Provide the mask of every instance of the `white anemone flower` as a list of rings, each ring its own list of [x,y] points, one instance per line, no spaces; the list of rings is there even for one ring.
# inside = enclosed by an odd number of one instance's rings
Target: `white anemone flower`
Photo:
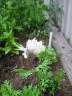
[[[26,48],[22,46],[19,47],[19,50],[24,52],[21,54],[23,55],[25,59],[27,59],[29,55],[29,54],[33,54],[36,55],[45,50],[46,47],[42,44],[42,41],[37,41],[35,38],[31,40],[29,39],[26,44]]]
[[[34,53],[32,52],[34,51],[36,46],[37,40],[35,38],[32,40],[28,40],[26,44],[26,48],[28,49],[30,53]]]
[[[34,38],[33,40],[28,40],[26,44],[26,47],[29,51],[31,53],[35,55],[36,55],[45,50],[46,47],[42,44],[42,41],[38,41]]]

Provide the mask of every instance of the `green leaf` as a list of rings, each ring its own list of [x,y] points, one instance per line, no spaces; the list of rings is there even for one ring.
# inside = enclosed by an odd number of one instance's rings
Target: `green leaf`
[[[31,75],[32,75],[32,71],[30,71],[23,69],[15,69],[14,71],[18,73],[22,78],[22,79],[26,78],[25,79]]]
[[[12,49],[10,46],[6,46],[4,49],[5,53],[5,55],[9,53]]]

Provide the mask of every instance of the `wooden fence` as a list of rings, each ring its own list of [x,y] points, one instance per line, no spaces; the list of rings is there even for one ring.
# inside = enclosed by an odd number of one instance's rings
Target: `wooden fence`
[[[62,19],[61,28],[61,32],[54,32],[53,38],[52,42],[53,40],[53,45],[60,57],[60,60],[65,71],[71,83],[72,86],[72,45],[71,47],[72,43],[72,0],[55,0],[60,4],[58,5],[62,6],[63,10]],[[45,3],[48,4],[49,4],[49,1],[51,0],[45,0]],[[66,37],[69,41],[69,44],[66,40]],[[65,39],[64,37],[65,35]]]
[[[61,31],[67,39],[72,46],[72,0],[56,0],[54,1],[58,2],[63,9],[62,19],[61,30]],[[49,4],[49,1],[51,0],[45,0],[45,4]]]
[[[61,0],[63,1],[59,3],[62,5],[63,5],[63,9],[64,13],[63,11],[62,21],[62,25],[61,28],[62,26],[62,31],[64,35],[68,40],[71,45],[72,45],[72,0]]]

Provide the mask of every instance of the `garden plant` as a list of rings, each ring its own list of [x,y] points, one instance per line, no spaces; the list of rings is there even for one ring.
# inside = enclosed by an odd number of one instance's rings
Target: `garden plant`
[[[53,72],[53,65],[54,67],[58,60],[55,50],[52,48],[45,47],[48,45],[43,45],[43,43],[48,42],[45,40],[48,40],[48,35],[52,28],[53,24],[57,27],[60,27],[59,22],[59,17],[56,12],[59,12],[59,14],[61,13],[61,9],[57,6],[56,8],[55,2],[52,0],[48,6],[44,4],[44,0],[0,0],[0,59],[6,58],[5,60],[9,60],[6,65],[1,65],[0,67],[2,66],[1,70],[3,67],[8,68],[6,71],[10,71],[12,74],[10,75],[18,76],[20,79],[25,81],[26,79],[28,82],[28,78],[35,78],[35,81],[27,84],[22,84],[24,85],[20,87],[22,88],[15,88],[13,85],[13,84],[12,80],[9,80],[9,77],[6,81],[5,79],[0,86],[0,96],[44,96],[44,95],[47,91],[48,96],[56,96],[57,92],[60,91],[64,72],[62,71],[64,70],[60,69],[56,72]],[[39,41],[35,40],[37,45],[37,47],[31,46],[33,49],[33,47],[38,49],[33,50],[29,55],[26,59],[22,56],[23,51],[27,50],[25,49],[21,49],[24,45],[26,40],[29,40],[30,38],[34,38],[34,37],[42,41]],[[19,63],[17,55],[18,56],[19,56],[20,63],[21,61],[23,65],[22,67],[17,66],[14,61],[14,57],[17,57],[16,61],[18,61]],[[23,41],[23,46],[20,42],[21,39],[19,35],[17,34],[22,34],[24,39],[25,41]],[[29,66],[29,68],[25,68],[24,61],[25,62],[30,63]],[[29,62],[30,58],[31,59],[34,58],[33,62],[33,66],[30,68],[32,60]],[[26,46],[29,52],[28,46],[30,42],[29,42],[27,46]],[[13,65],[9,65],[8,63],[10,63],[12,62]],[[48,15],[48,19],[47,16],[45,14],[46,12]],[[34,62],[36,63],[38,64],[34,65]],[[12,57],[13,58],[12,61],[11,60]],[[9,69],[11,66],[11,70]],[[41,49],[42,47],[43,49],[43,50]],[[24,54],[23,54],[24,56],[26,55]],[[11,57],[9,58],[6,57]],[[47,31],[46,29],[47,27]],[[39,49],[40,47],[40,51]],[[34,55],[33,53],[34,51]],[[37,51],[37,55],[36,53]],[[22,62],[23,60],[24,62]]]

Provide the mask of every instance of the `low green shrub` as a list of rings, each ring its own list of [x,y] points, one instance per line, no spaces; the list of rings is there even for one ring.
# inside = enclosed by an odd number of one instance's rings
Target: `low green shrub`
[[[40,96],[40,92],[37,86],[36,86],[28,85],[30,86],[25,86],[22,90],[20,96]]]
[[[42,61],[47,60],[51,62],[51,64],[55,62],[57,62],[57,57],[55,52],[53,48],[45,48],[47,49],[39,54],[37,55],[39,56],[37,56],[40,62],[44,62]]]
[[[6,2],[2,3],[0,10],[1,15],[0,13],[1,28],[0,29],[2,29],[2,31],[8,30],[12,30],[10,29],[14,30],[16,29],[21,32],[21,30],[25,30],[25,31],[33,29],[35,30],[36,29],[40,29],[43,24],[44,26],[45,19],[46,21],[44,14],[45,9],[46,11],[46,7],[43,2],[42,2],[38,0],[16,0],[18,1],[11,0],[7,0],[9,1],[4,1]]]
[[[16,72],[23,78],[21,79],[26,79],[30,76],[34,74],[36,76],[37,80],[38,80],[36,85],[31,85],[33,84],[24,87],[23,89],[19,90],[17,90],[13,88],[11,83],[9,81],[5,81],[3,85],[1,85],[0,90],[0,96],[42,96],[42,95],[45,91],[49,91],[48,92],[51,96],[55,96],[56,93],[59,89],[60,91],[61,85],[61,84],[63,76],[64,73],[62,69],[58,70],[56,74],[53,74],[51,67],[51,64],[54,62],[56,62],[56,55],[53,49],[46,49],[46,50],[38,55],[39,61],[40,59],[40,64],[34,69],[30,70],[20,69],[15,69],[15,73]],[[41,56],[42,55],[44,56]],[[42,58],[44,59],[41,59]]]
[[[5,54],[9,53],[10,51],[11,55],[13,53],[17,53],[16,50],[17,41],[16,41],[14,36],[16,32],[17,35],[17,32],[23,32],[25,38],[27,35],[29,38],[29,34],[31,34],[35,31],[33,30],[36,30],[35,38],[38,33],[37,29],[38,30],[39,30],[43,28],[44,24],[46,19],[44,15],[44,11],[46,10],[46,7],[43,2],[45,1],[43,0],[16,0],[18,1],[12,0],[1,0],[0,3],[0,53],[4,53],[5,50]],[[6,34],[6,38],[5,36]]]
[[[4,47],[6,46],[5,50],[8,49],[8,51],[12,53],[16,53],[16,52],[12,50],[14,49],[15,51],[15,46],[11,44],[11,46],[9,42],[9,41],[13,41],[15,33],[16,34],[18,34],[18,32],[23,32],[24,36],[24,38],[26,37],[31,38],[35,37],[40,38],[46,39],[44,38],[48,37],[48,31],[51,31],[52,23],[53,22],[54,22],[56,26],[60,24],[58,24],[59,18],[59,13],[61,16],[61,8],[59,7],[58,6],[53,0],[50,0],[50,5],[49,3],[48,8],[47,7],[44,3],[44,0],[3,0],[5,1],[1,0],[0,1],[0,47]],[[8,40],[4,37],[3,39],[2,35],[7,35],[4,33],[10,34],[11,30],[12,31],[11,36],[12,38],[10,38],[8,35]],[[46,28],[45,23],[48,22],[48,29],[46,32]],[[45,14],[47,11],[47,9],[48,9],[48,18],[46,18]],[[4,53],[1,51],[5,49],[1,48],[0,48],[0,53]],[[16,43],[17,43],[15,39],[14,41]],[[13,39],[11,40],[9,39]],[[8,53],[7,51],[6,53]]]
[[[7,55],[9,53],[14,54],[18,54],[19,53],[17,49],[19,45],[19,43],[17,43],[15,38],[14,37],[12,33],[12,31],[8,32],[4,32],[0,37],[0,44],[2,44],[1,47],[0,45],[0,49],[1,55],[5,55],[3,54]],[[5,43],[3,44],[1,43]]]
[[[20,90],[14,90],[11,83],[9,83],[11,82],[6,80],[2,86],[1,84],[0,91],[0,96],[20,96]]]
[[[24,79],[25,77],[25,79],[33,74],[35,74],[35,76],[36,76],[38,81],[37,85],[36,85],[41,95],[39,95],[39,96],[43,95],[41,94],[47,90],[49,93],[50,94],[53,96],[55,96],[56,93],[59,89],[60,91],[61,86],[61,82],[63,77],[63,70],[59,70],[56,74],[53,75],[51,67],[51,64],[55,63],[57,61],[56,54],[53,49],[46,49],[45,51],[40,53],[37,57],[39,58],[40,63],[36,68],[29,71],[30,70],[18,69],[14,70]]]
[[[34,88],[32,85],[26,86],[21,90],[17,90],[13,88],[11,82],[6,80],[2,86],[1,84],[0,91],[0,96],[40,96],[40,93],[36,85]]]

